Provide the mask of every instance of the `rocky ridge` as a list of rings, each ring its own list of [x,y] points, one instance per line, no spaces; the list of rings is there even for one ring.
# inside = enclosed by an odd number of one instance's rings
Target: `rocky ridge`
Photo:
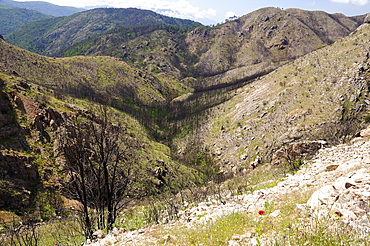
[[[369,128],[361,133],[361,137],[354,139],[349,143],[319,150],[318,154],[304,167],[295,174],[286,177],[274,187],[255,191],[247,194],[233,196],[229,194],[222,203],[216,199],[198,204],[181,212],[179,220],[162,226],[168,228],[180,225],[188,227],[193,227],[211,222],[231,213],[240,212],[259,216],[258,211],[264,208],[264,204],[273,202],[277,204],[287,202],[283,200],[286,195],[296,192],[311,194],[307,202],[303,204],[296,204],[296,210],[311,214],[309,218],[330,218],[334,220],[339,220],[359,231],[366,233],[370,231],[370,221],[367,215],[370,198],[370,153]],[[176,242],[174,237],[167,235],[163,238],[155,238],[153,234],[160,226],[151,226],[146,228],[134,231],[127,231],[116,229],[104,238],[94,243],[86,244],[95,246],[110,245],[161,245],[161,243],[171,241],[173,245],[180,245],[182,242]],[[257,245],[257,235],[254,231],[242,235],[236,235],[229,241],[228,245]],[[270,236],[265,235],[258,237],[263,246],[271,243],[276,235]],[[265,216],[273,217],[279,216],[280,211],[276,210]]]

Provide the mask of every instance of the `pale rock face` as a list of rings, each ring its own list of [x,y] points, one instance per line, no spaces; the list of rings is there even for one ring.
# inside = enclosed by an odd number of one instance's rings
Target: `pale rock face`
[[[366,14],[368,15],[365,17],[364,23],[370,23],[370,14]]]

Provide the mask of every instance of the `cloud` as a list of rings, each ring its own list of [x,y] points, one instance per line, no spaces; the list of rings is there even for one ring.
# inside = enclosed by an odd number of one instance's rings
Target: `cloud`
[[[232,11],[228,11],[225,15],[225,18],[228,18],[233,17],[238,15],[236,13]]]
[[[205,9],[201,9],[197,6],[193,6],[189,1],[185,0],[78,0],[80,1],[72,0],[45,0],[58,5],[67,6],[83,7],[90,6],[106,6],[120,8],[127,8],[132,7],[151,10],[157,12],[170,16],[174,17],[192,19],[210,19],[215,16],[216,16],[217,12],[214,8]]]
[[[112,6],[119,7],[136,7],[145,9],[149,9],[155,11],[160,12],[167,15],[175,17],[197,19],[210,18],[216,15],[216,10],[210,8],[207,10],[203,10],[198,7],[191,5],[189,1],[185,0],[178,0],[174,1],[166,0],[123,0],[125,1],[119,0],[106,0],[110,1]]]
[[[142,0],[143,4],[136,7],[140,7],[144,9],[149,9],[169,16],[188,19],[210,19],[216,15],[217,11],[211,8],[207,9],[201,9],[198,7],[191,5],[189,1],[183,0],[179,0],[175,2],[172,2],[165,0],[150,1]]]
[[[330,0],[333,2],[343,3],[347,3],[359,5],[365,5],[369,3],[369,0]]]

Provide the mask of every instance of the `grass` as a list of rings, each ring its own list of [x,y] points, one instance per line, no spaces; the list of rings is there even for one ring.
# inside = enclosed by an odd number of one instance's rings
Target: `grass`
[[[40,236],[40,241],[39,245],[60,245],[77,246],[84,242],[84,236],[82,235],[80,227],[78,221],[74,218],[70,218],[65,220],[57,220],[43,225],[39,227],[38,231]]]
[[[0,211],[0,224],[3,223],[8,223],[16,221],[16,222],[20,221],[20,217],[14,213],[7,211]],[[0,226],[0,230],[1,232],[1,228]]]
[[[297,204],[305,204],[315,188],[307,188],[306,190],[292,191],[285,194],[281,194],[273,200],[267,200],[259,210],[264,211],[262,216],[256,211],[252,213],[236,212],[202,223],[198,222],[191,226],[178,224],[174,226],[163,225],[158,227],[152,236],[158,238],[158,242],[152,245],[201,245],[214,246],[228,245],[230,240],[234,240],[242,245],[247,245],[253,241],[258,245],[262,244],[269,245],[368,245],[370,238],[367,234],[352,228],[342,222],[338,217],[329,215],[325,216],[318,216],[307,209],[298,209]],[[239,193],[244,193],[275,186],[287,170],[282,168],[268,168],[263,165],[250,172],[249,176],[238,177],[228,181],[223,185],[221,189],[236,189]],[[77,221],[71,218],[63,221],[55,221],[43,224],[38,230],[40,245],[78,245],[85,239],[79,232]],[[147,212],[149,208],[145,205],[127,209],[114,226],[133,230],[141,228],[148,224]]]
[[[200,224],[192,228],[180,227],[175,228],[169,231],[162,231],[161,234],[162,237],[167,234],[172,235],[166,240],[162,240],[162,243],[168,245],[210,245],[208,246],[217,245],[227,245],[228,240],[235,234],[241,234],[245,232],[244,224],[246,223],[247,217],[245,214],[239,213],[233,213],[221,218],[217,219],[217,220],[206,225]]]
[[[122,217],[121,217],[117,220],[119,221],[116,226],[119,227],[125,228],[129,230],[133,230],[144,227],[147,223],[147,219],[145,215],[145,207],[141,206],[137,206],[139,207],[128,208],[125,212],[124,210]]]
[[[166,245],[228,245],[228,241],[233,238],[237,238],[242,246],[253,240],[259,244],[263,242],[267,245],[368,245],[369,236],[354,229],[345,224],[337,218],[327,216],[323,218],[319,218],[310,214],[308,210],[298,211],[295,207],[295,203],[305,202],[310,193],[309,191],[302,194],[299,192],[287,195],[283,203],[266,202],[263,211],[265,211],[265,215],[254,214],[234,213],[218,219],[212,223],[198,225],[192,228],[179,227],[169,231],[163,231],[161,235],[162,236],[168,233],[171,237],[163,237],[167,238]],[[240,234],[248,235],[245,238],[239,236]]]
[[[0,245],[17,245],[21,246],[26,245],[55,245],[62,246],[60,245],[69,246],[77,246],[84,242],[84,238],[79,227],[79,224],[75,218],[68,218],[70,219],[58,220],[42,224],[24,224],[14,221],[12,225],[11,223],[3,227],[9,230],[0,230]]]
[[[286,173],[290,171],[284,167],[273,167],[265,165],[262,165],[253,170],[249,173],[244,175],[234,177],[234,178],[227,181],[224,184],[227,189],[231,191],[235,194],[242,194],[248,192],[252,192],[256,190],[264,189],[269,188],[276,186],[278,182],[282,180]]]
[[[314,187],[309,187],[304,190],[289,191],[289,193],[281,194],[273,200],[267,200],[261,208],[263,215],[261,215],[256,211],[252,213],[236,212],[207,222],[203,224],[199,223],[192,226],[179,225],[168,228],[168,226],[163,226],[158,231],[157,238],[160,238],[158,245],[228,245],[229,240],[234,240],[241,245],[248,245],[253,241],[259,245],[369,245],[369,235],[353,228],[341,221],[338,216],[332,215],[319,216],[303,206],[299,206],[296,204],[305,204],[314,191]],[[287,170],[281,169],[267,168],[262,166],[251,172],[248,176],[235,178],[226,182],[222,187],[224,189],[235,189],[242,193],[271,187],[277,184],[281,178],[279,175],[284,174]],[[249,182],[243,181],[248,179]]]

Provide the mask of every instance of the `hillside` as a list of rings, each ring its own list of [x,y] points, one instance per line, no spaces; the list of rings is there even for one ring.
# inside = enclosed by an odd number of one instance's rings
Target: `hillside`
[[[348,143],[324,149],[325,141],[320,141],[320,150],[298,166],[289,166],[297,170],[292,174],[287,174],[282,163],[254,166],[252,170],[246,170],[238,176],[225,182],[208,186],[207,195],[201,202],[183,203],[179,198],[175,203],[179,210],[174,214],[160,213],[158,224],[152,224],[137,230],[128,230],[117,228],[106,235],[101,232],[96,234],[100,239],[84,245],[131,245],[135,244],[156,245],[188,245],[192,244],[241,246],[248,245],[366,245],[370,223],[367,215],[370,191],[369,182],[369,128],[359,131],[360,124],[368,125],[369,121],[361,122],[369,111],[368,93],[370,60],[368,35],[370,30],[370,23],[361,26],[353,33],[332,45],[306,55],[266,76],[240,89],[235,98],[211,111],[224,114],[212,114],[209,121],[216,125],[205,133],[199,129],[196,133],[197,144],[215,139],[204,148],[220,147],[219,155],[238,156],[237,147],[254,140],[267,144],[270,136],[279,141],[279,136],[284,137],[291,133],[292,139],[286,142],[295,141],[296,145],[284,153],[299,154],[299,147],[296,140],[303,140],[295,134],[304,135],[315,127],[320,132],[311,135],[327,140],[337,137],[344,124],[340,122],[336,127],[337,117],[348,120],[348,112],[353,117],[350,122],[351,126],[356,125],[357,129],[346,129],[346,134],[340,134],[349,141]],[[269,106],[271,102],[276,103],[285,100],[272,110],[259,111],[264,116],[259,116],[254,110]],[[266,146],[250,143],[254,148],[248,150],[247,154]],[[349,108],[334,109],[342,100]],[[301,115],[309,104],[312,108],[307,116]],[[352,140],[350,130],[358,133],[357,137]],[[245,122],[250,128],[237,129],[243,126],[241,122]],[[206,129],[208,123],[200,122],[199,125]],[[243,134],[249,131],[253,134],[243,138]],[[313,91],[321,91],[322,99]],[[264,117],[268,118],[269,126],[263,121]],[[260,138],[252,132],[265,135]],[[252,120],[247,118],[248,114],[253,114]],[[258,133],[259,128],[263,128],[263,133]],[[264,98],[265,103],[257,98]],[[171,204],[163,201],[170,208]],[[280,96],[274,97],[274,92]],[[286,99],[284,93],[289,93]],[[230,129],[234,125],[236,129]]]
[[[72,7],[60,6],[46,2],[40,1],[27,1],[21,2],[23,1],[4,0],[0,0],[0,5],[1,5],[14,8],[22,8],[34,10],[45,14],[51,16],[56,16],[54,17],[62,16],[66,16],[79,12],[84,11],[84,9],[81,9]]]
[[[20,8],[15,8],[7,7],[0,5],[0,34],[2,35],[6,35],[10,33],[19,27],[27,23],[32,22],[36,20],[45,19],[51,18],[52,17],[33,10],[24,9]]]
[[[265,194],[273,194],[282,176],[296,171],[323,147],[348,142],[370,122],[370,45],[369,41],[370,25],[369,15],[365,17],[352,17],[291,9],[285,10],[266,8],[216,27],[196,27],[198,23],[164,17],[153,13],[134,9],[99,9],[25,25],[36,43],[45,38],[47,50],[76,56],[58,58],[40,55],[18,47],[0,37],[0,198],[0,219],[4,225],[0,230],[0,243],[15,240],[23,233],[38,232],[40,245],[52,245],[72,242],[77,245],[93,236],[93,231],[99,229],[110,230],[115,226],[125,228],[115,234],[128,230],[135,232],[124,234],[136,240],[135,235],[142,235],[162,243],[177,244],[183,234],[173,237],[172,231],[159,236],[140,228],[150,223],[160,223],[176,220],[186,223],[214,217],[198,212],[206,209],[235,210],[233,199],[241,198],[248,208],[239,210],[247,213],[260,209],[272,214],[275,200],[264,198]],[[247,224],[239,234],[270,239],[269,221],[264,223],[267,229]],[[123,17],[132,18],[128,13],[147,15],[142,26],[121,26]],[[363,156],[368,142],[354,148],[338,147],[342,152],[346,149]],[[328,172],[344,169],[331,163],[331,167],[315,166]],[[196,231],[190,231],[186,238],[193,244]],[[237,214],[237,218],[246,219],[240,225],[254,220]],[[307,166],[312,176],[321,175],[313,169]],[[261,195],[259,189],[272,188]],[[283,229],[295,227],[294,221]],[[252,205],[243,200],[255,199]],[[348,215],[340,211],[337,218]],[[88,41],[81,34],[92,36]],[[212,200],[222,203],[215,206]],[[285,181],[292,183],[295,177]],[[53,36],[57,42],[51,42]]]
[[[167,26],[140,26],[129,28],[124,27],[112,29],[107,33],[65,48],[63,52],[49,52],[49,48],[45,47],[42,53],[48,55],[104,55],[116,57],[131,64],[150,71],[163,72],[180,78],[189,77],[200,78],[191,86],[200,88],[214,85],[214,83],[223,84],[235,83],[235,81],[246,81],[249,77],[258,76],[273,70],[285,62],[294,59],[331,43],[347,35],[354,30],[363,22],[364,16],[354,17],[349,17],[339,14],[330,15],[324,12],[293,9],[282,10],[275,8],[265,8],[253,12],[233,21],[214,27],[199,27],[191,31]],[[11,43],[16,38],[21,41],[22,35],[14,34],[14,38],[6,37]]]
[[[318,11],[306,11],[295,9],[282,10],[275,8],[265,8],[253,12],[233,21],[214,27],[199,27],[192,31],[180,27],[195,27],[200,24],[161,16],[148,11],[130,9],[126,10],[109,10],[116,14],[110,16],[99,28],[96,24],[91,26],[86,24],[82,31],[78,29],[81,23],[85,23],[84,19],[93,16],[90,21],[105,17],[108,11],[103,9],[84,12],[77,15],[50,22],[39,22],[28,25],[5,37],[9,42],[38,53],[51,56],[92,55],[100,55],[117,57],[131,64],[150,71],[163,72],[181,78],[189,76],[201,79],[192,86],[197,87],[208,86],[217,81],[222,84],[231,82],[227,73],[239,74],[234,80],[245,80],[250,76],[268,72],[285,62],[294,59],[331,43],[349,34],[363,22],[364,16],[349,17],[339,14],[329,14]],[[44,32],[38,32],[41,26]],[[165,17],[165,21],[159,20]]]
[[[331,43],[347,35],[358,27],[363,22],[363,18],[361,21],[341,15],[331,15],[324,12],[314,11],[306,11],[295,9],[282,10],[275,8],[265,8],[253,12],[238,19],[212,29],[197,29],[190,33],[187,38],[187,42],[189,45],[189,52],[198,54],[201,57],[196,66],[201,74],[206,76],[215,75],[238,68],[246,66],[251,66],[264,62],[269,63],[279,62],[294,59]]]
[[[180,211],[176,218],[170,222],[157,225],[153,224],[138,230],[129,231],[117,228],[107,235],[102,236],[94,242],[84,244],[93,246],[118,245],[188,245],[195,243],[207,245],[249,246],[256,245],[339,245],[343,244],[352,245],[366,245],[369,239],[368,233],[370,222],[367,214],[369,210],[368,206],[370,191],[369,183],[370,179],[369,170],[370,156],[368,152],[370,145],[368,132],[361,137],[354,139],[351,143],[323,149],[299,171],[293,175],[284,175],[274,170],[273,182],[269,183],[270,187],[259,186],[260,188],[250,190],[243,194],[238,194],[237,190],[229,189],[230,183],[226,183],[219,187],[222,191],[208,197],[208,199],[198,204],[192,204]],[[255,175],[259,178],[272,170],[261,170],[249,176]],[[239,179],[237,184],[239,188],[246,182]]]
[[[329,46],[310,53],[297,59],[265,76],[260,77],[248,85],[230,92],[231,99],[210,109],[205,115],[207,119],[197,122],[198,128],[191,134],[178,140],[178,153],[189,153],[194,147],[193,141],[197,142],[196,148],[208,150],[210,155],[215,157],[217,163],[223,163],[227,172],[231,170],[236,171],[249,167],[250,163],[256,160],[263,162],[271,162],[272,155],[282,146],[292,143],[319,140],[324,140],[331,144],[343,142],[358,131],[364,123],[364,116],[368,115],[369,105],[369,44],[366,32],[368,25],[364,25],[352,34]],[[207,98],[207,93],[199,93],[199,98]],[[212,93],[217,96],[223,90],[219,90]],[[301,158],[298,153],[294,159]]]
[[[0,39],[0,90],[1,96],[0,129],[1,134],[0,151],[0,193],[3,198],[0,204],[1,210],[16,212],[21,216],[26,209],[39,211],[44,218],[51,218],[56,215],[49,214],[37,205],[46,196],[51,196],[58,201],[65,188],[63,169],[65,165],[60,155],[60,141],[61,132],[55,131],[72,124],[78,118],[100,124],[99,104],[108,105],[111,121],[121,125],[135,144],[133,157],[129,159],[144,166],[141,171],[148,172],[145,180],[157,182],[152,170],[159,166],[166,169],[168,184],[180,187],[188,185],[181,180],[185,171],[187,177],[194,176],[194,182],[200,181],[197,171],[193,170],[191,174],[187,173],[192,169],[177,162],[172,159],[169,147],[154,141],[153,135],[161,135],[163,125],[158,124],[161,114],[160,105],[165,104],[167,99],[184,93],[186,89],[177,81],[167,78],[157,77],[132,67],[112,57],[78,57],[57,59],[41,56],[16,47]],[[54,213],[63,213],[64,208],[54,203],[50,205]],[[37,119],[41,115],[46,121],[38,126]],[[155,185],[151,184],[151,188],[158,189]],[[145,191],[151,193],[150,188]]]
[[[70,16],[55,18],[51,20],[34,22],[24,26],[7,36],[6,39],[10,42],[18,46],[34,52],[49,56],[63,56],[66,49],[69,47],[103,34],[117,27],[125,27],[160,24],[171,25],[182,27],[196,27],[202,25],[192,21],[169,17],[157,14],[151,11],[130,8],[126,9],[102,8],[82,12]]]

